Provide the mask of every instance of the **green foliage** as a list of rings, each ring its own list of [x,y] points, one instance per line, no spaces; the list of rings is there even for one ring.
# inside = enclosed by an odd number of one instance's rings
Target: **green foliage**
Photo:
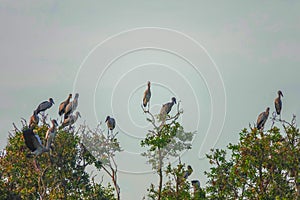
[[[193,138],[194,133],[190,132],[185,132],[182,126],[178,122],[174,121],[171,123],[162,125],[160,130],[156,133],[157,132],[150,131],[145,139],[141,141],[141,146],[150,148],[145,152],[141,154],[148,158],[148,162],[151,164],[153,169],[157,170],[164,163],[164,159],[168,159],[171,157],[178,157],[183,150],[191,149],[191,142]]]
[[[180,163],[181,164],[178,164],[176,168],[172,168],[170,162],[165,171],[168,180],[165,184],[163,188],[162,193],[163,200],[172,200],[183,199],[181,200],[187,199],[191,199],[191,196],[189,191],[190,185],[188,181],[184,177],[184,175],[187,169],[185,169],[185,165]]]
[[[24,199],[90,199],[91,196],[94,199],[112,199],[112,188],[105,188],[100,184],[92,182],[89,175],[84,169],[89,165],[95,164],[96,161],[94,157],[84,149],[84,147],[80,142],[79,137],[73,132],[58,130],[52,149],[49,153],[45,153],[35,158],[26,158],[29,151],[24,142],[23,136],[21,131],[17,131],[9,136],[9,140],[5,150],[5,154],[0,158],[0,165],[1,177],[0,186],[4,186],[0,188],[0,199],[10,199],[16,197]],[[35,129],[42,141],[49,126],[45,124]]]
[[[152,119],[148,118],[147,119],[153,126],[153,130],[149,130],[149,131],[145,139],[141,141],[141,147],[147,147],[148,149],[140,155],[148,157],[148,163],[152,165],[152,169],[156,171],[159,177],[158,189],[152,183],[149,190],[148,197],[159,200],[163,198],[163,166],[166,160],[172,157],[178,157],[183,150],[191,149],[191,142],[193,138],[194,133],[189,132],[185,132],[182,126],[177,121],[178,117],[184,112],[178,108],[180,104],[178,102],[177,110],[177,114],[172,117],[168,116],[163,120],[159,126],[156,124],[154,115],[149,111],[144,110],[144,112],[150,115]],[[171,120],[170,124],[166,122]]]
[[[299,180],[300,167],[300,148],[299,144],[300,138],[300,133],[294,124],[289,124],[283,123],[283,134],[278,127],[274,127],[265,132],[259,131],[255,128],[249,131],[245,129],[240,133],[240,139],[237,145],[229,144],[226,150],[231,151],[231,155],[227,155],[227,151],[218,149],[212,150],[210,154],[206,156],[212,166],[209,172],[205,172],[208,179],[208,185],[206,189],[210,199],[299,199],[300,179]]]

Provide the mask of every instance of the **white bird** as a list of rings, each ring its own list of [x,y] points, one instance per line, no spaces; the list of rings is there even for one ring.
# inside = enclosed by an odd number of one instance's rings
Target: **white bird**
[[[28,129],[23,130],[23,135],[25,142],[26,146],[31,150],[31,153],[27,155],[28,157],[33,155],[38,156],[45,152],[48,152],[49,150],[48,148],[44,147],[41,143],[38,136],[37,138],[35,134],[33,131],[34,130],[30,128]]]
[[[51,98],[50,97],[48,101],[45,101],[39,104],[36,110],[36,113],[39,114],[41,112],[43,112],[51,107],[54,103],[53,99]]]
[[[160,111],[160,119],[161,121],[165,121],[166,117],[167,113],[168,115],[171,110],[174,104],[176,104],[176,98],[174,97],[172,97],[171,102],[169,102],[163,105]]]
[[[282,108],[282,104],[281,97],[283,97],[283,95],[281,91],[279,89],[278,94],[278,96],[275,100],[274,102],[277,115],[280,115],[281,113]]]
[[[260,113],[257,120],[257,129],[259,129],[259,130],[264,127],[265,124],[268,118],[269,114],[269,112],[270,108],[268,107],[267,107],[265,112]]]
[[[109,129],[108,132],[109,135],[109,131],[110,129],[111,133],[115,127],[116,124],[115,119],[109,116],[108,115],[105,121],[107,125],[108,129]]]
[[[46,146],[49,150],[52,143],[54,140],[56,133],[56,129],[58,125],[57,121],[54,118],[52,121],[51,119],[52,125],[48,130],[47,130],[45,138],[46,140]]]
[[[80,94],[76,93],[73,101],[69,102],[66,107],[65,110],[64,115],[64,119],[68,118],[69,115],[73,113],[76,109],[78,105],[78,101],[79,95]]]
[[[73,114],[70,115],[66,118],[64,120],[61,126],[61,128],[63,128],[69,125],[70,126],[76,122],[79,116],[80,118],[81,116],[79,111],[77,111],[74,116]]]
[[[36,109],[35,111],[34,109],[33,114],[30,118],[29,123],[29,128],[33,128],[38,125],[39,121],[39,119]]]
[[[150,88],[151,84],[150,81],[148,81],[147,88],[144,93],[143,100],[143,106],[146,107],[148,103],[148,111],[149,109],[149,105],[150,101],[149,103],[151,96],[151,92]]]

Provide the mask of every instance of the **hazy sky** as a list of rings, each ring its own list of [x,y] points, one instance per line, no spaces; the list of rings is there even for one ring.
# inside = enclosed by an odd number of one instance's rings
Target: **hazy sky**
[[[20,117],[28,119],[39,103],[52,97],[56,104],[48,112],[51,118],[57,118],[58,105],[72,92],[79,92],[79,107],[82,117],[78,123],[85,121],[93,128],[109,114],[117,120],[120,141],[125,151],[118,156],[120,172],[119,180],[123,199],[141,199],[151,182],[157,183],[156,175],[149,173],[151,168],[139,154],[143,149],[138,146],[150,127],[147,123],[140,107],[142,96],[148,80],[152,82],[151,110],[155,113],[159,112],[160,107],[174,96],[180,101],[185,113],[180,120],[187,131],[196,131],[192,150],[184,153],[181,160],[193,166],[194,172],[189,179],[200,179],[202,185],[206,184],[203,172],[210,166],[203,157],[212,147],[224,148],[229,142],[237,143],[239,131],[255,121],[259,113],[269,105],[274,112],[273,102],[279,88],[284,92],[282,117],[290,120],[293,113],[300,117],[299,94],[300,56],[300,3],[296,1],[241,2],[237,1],[216,2],[206,1],[163,1],[122,1],[116,2],[94,1],[84,1],[84,4],[77,1],[41,1],[23,2],[1,1],[0,6],[0,62],[2,70],[0,76],[1,109],[0,116],[0,147],[5,148],[7,136],[14,122],[20,127]]]

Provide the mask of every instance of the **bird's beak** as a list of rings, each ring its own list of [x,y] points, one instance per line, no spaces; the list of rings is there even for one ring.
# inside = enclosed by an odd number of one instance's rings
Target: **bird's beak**
[[[78,116],[81,117],[81,114],[79,112]]]

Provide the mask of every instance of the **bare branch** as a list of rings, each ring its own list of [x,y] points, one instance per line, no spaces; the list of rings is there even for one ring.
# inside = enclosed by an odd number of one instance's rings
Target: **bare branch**
[[[16,123],[13,123],[14,131],[17,132],[21,132],[17,127],[15,124]]]

